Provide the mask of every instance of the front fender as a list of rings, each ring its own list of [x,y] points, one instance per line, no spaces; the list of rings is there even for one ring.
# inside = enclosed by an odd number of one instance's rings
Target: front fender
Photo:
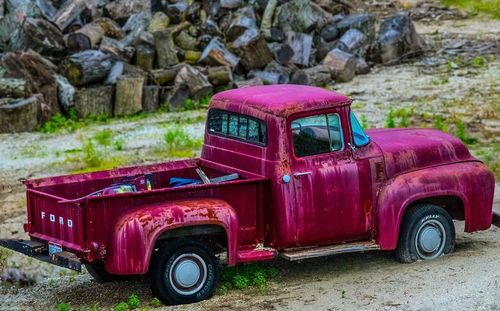
[[[238,222],[236,213],[231,206],[222,200],[212,199],[193,199],[162,203],[141,207],[122,216],[116,223],[112,234],[108,243],[109,247],[105,261],[106,270],[113,274],[143,274],[147,273],[154,245],[158,237],[167,230],[183,227],[202,225],[217,225],[223,228],[226,232],[228,244],[228,260],[230,265],[236,263]]]
[[[400,175],[389,181],[380,191],[377,208],[376,223],[377,232],[376,239],[381,249],[386,250],[396,249],[401,221],[406,210],[415,201],[427,198],[443,196],[452,196],[457,197],[463,202],[465,217],[465,231],[469,232],[488,229],[491,225],[494,188],[495,184],[493,174],[485,165],[478,161],[472,162],[463,162],[424,169]]]

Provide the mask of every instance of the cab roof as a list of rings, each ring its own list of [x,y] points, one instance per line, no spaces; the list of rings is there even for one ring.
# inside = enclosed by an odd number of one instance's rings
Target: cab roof
[[[287,117],[295,113],[300,112],[346,105],[350,103],[350,99],[346,96],[336,92],[330,91],[322,88],[300,85],[290,85],[282,84],[280,85],[258,86],[225,91],[217,94],[211,100],[210,108],[216,108],[239,112],[244,108],[248,108],[277,116]]]

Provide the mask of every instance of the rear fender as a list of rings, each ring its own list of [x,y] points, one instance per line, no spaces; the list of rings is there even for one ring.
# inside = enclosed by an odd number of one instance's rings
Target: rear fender
[[[489,229],[492,222],[492,211],[494,187],[494,177],[490,170],[480,162],[464,162],[414,171],[400,175],[392,179],[380,191],[378,202],[376,220],[376,239],[382,250],[393,250],[397,245],[398,237],[401,221],[406,210],[416,201],[428,198],[444,196],[452,196],[457,197],[462,201],[465,217],[465,231],[470,232]]]
[[[158,237],[169,230],[185,227],[213,225],[219,226],[224,229],[228,243],[228,261],[230,265],[236,264],[238,223],[236,214],[231,206],[222,200],[212,199],[193,199],[163,203],[150,206],[145,206],[124,215],[117,221],[110,239],[108,251],[105,261],[107,272],[114,274],[143,274],[147,273],[153,249]]]

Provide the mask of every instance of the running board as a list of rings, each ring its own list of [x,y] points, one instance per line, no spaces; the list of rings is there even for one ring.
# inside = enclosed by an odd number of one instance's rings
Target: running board
[[[362,241],[364,242],[359,242],[340,244],[325,246],[316,247],[310,248],[306,248],[286,250],[280,253],[280,256],[285,259],[291,261],[295,261],[326,256],[345,253],[366,252],[364,251],[377,250],[381,248],[378,245],[371,241]]]

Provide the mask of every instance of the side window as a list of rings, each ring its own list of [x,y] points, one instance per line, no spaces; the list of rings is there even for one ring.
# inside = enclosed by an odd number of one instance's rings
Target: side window
[[[291,128],[295,155],[299,157],[330,152],[343,149],[344,142],[339,117],[337,114],[331,114],[327,115],[324,114],[302,118],[292,121]]]
[[[221,110],[214,109],[210,111],[207,124],[209,133],[217,134],[234,138],[256,144],[263,145],[267,143],[266,137],[267,133],[265,124],[261,121],[248,116],[236,114]]]

